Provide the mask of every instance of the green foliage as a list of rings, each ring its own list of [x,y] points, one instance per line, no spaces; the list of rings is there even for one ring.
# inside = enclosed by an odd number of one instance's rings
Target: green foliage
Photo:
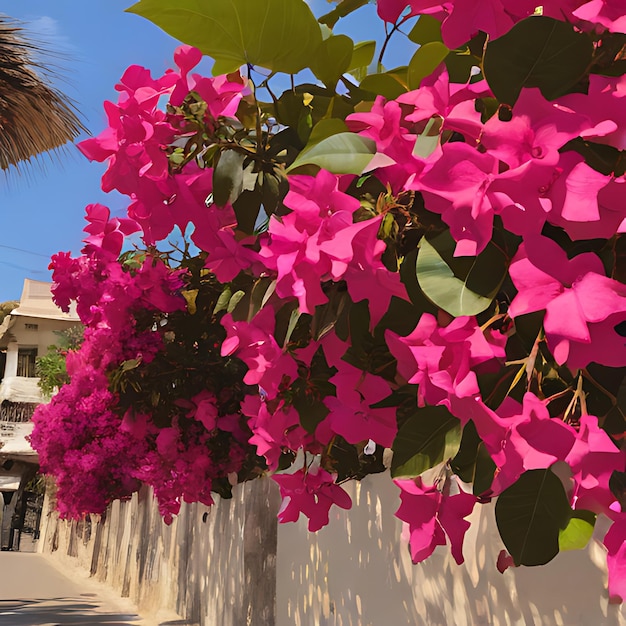
[[[559,553],[559,541],[560,531],[566,528],[570,520],[572,512],[561,480],[549,469],[527,471],[512,485],[501,493],[496,504],[496,520],[500,535],[508,551],[513,558],[516,565],[542,565],[553,559]]]
[[[311,57],[322,42],[321,28],[304,0],[231,0],[227,2],[207,2],[200,0],[177,0],[175,4],[169,0],[141,0],[127,10],[150,20],[174,37],[197,47],[215,60],[214,75],[236,71],[242,65],[257,65],[277,72],[296,73],[309,65]]]
[[[67,352],[71,350],[75,350],[79,348],[83,339],[84,328],[80,323],[65,330],[55,332],[59,339],[57,344],[49,346],[47,354],[36,358],[36,372],[39,379],[38,385],[44,395],[49,398],[63,385],[69,383],[69,378],[65,364]]]
[[[590,511],[582,510],[577,510],[572,512],[572,517],[566,527],[559,532],[559,550],[563,551],[584,549],[587,545],[592,536],[596,519],[596,514]]]
[[[449,230],[430,240],[425,238],[421,240],[419,253],[417,257],[416,270],[417,279],[422,290],[431,301],[455,317],[467,315],[476,315],[488,308],[496,295],[507,273],[508,262],[501,250],[491,242],[477,257],[454,257],[455,242]]]
[[[483,61],[483,71],[491,89],[499,101],[513,107],[523,87],[538,87],[548,101],[565,93],[582,79],[591,64],[593,52],[593,42],[589,35],[577,32],[573,26],[565,22],[542,16],[534,16],[525,19],[513,26],[509,32],[486,45]]]
[[[375,141],[354,133],[342,132],[323,139],[312,146],[307,146],[299,155],[287,171],[291,172],[305,165],[313,165],[330,171],[337,174],[361,174],[367,167],[376,151]]]
[[[432,407],[428,406],[421,408],[417,408],[400,426],[392,447],[394,453],[391,468],[393,478],[413,478],[440,463],[448,460],[456,454],[461,440],[461,428],[459,420],[454,416],[443,406]]]

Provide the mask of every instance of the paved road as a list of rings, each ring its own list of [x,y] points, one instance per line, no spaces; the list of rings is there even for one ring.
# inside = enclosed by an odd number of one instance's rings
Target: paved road
[[[0,626],[62,626],[66,625],[83,626],[136,626],[149,624],[139,618],[129,601],[116,597],[114,593],[93,580],[71,579],[62,573],[45,557],[39,554],[16,552],[0,552]]]

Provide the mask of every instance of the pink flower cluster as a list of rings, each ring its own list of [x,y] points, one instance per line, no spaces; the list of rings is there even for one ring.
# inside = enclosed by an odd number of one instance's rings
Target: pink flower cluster
[[[179,69],[154,80],[146,69],[131,66],[122,79],[118,104],[106,103],[109,129],[80,145],[86,157],[109,163],[102,187],[129,195],[128,217],[112,218],[105,206],[88,206],[85,248],[77,260],[60,252],[53,260],[56,302],[65,309],[73,299],[88,330],[83,348],[67,360],[72,382],[37,413],[33,444],[39,451],[44,469],[58,477],[60,509],[65,516],[103,510],[112,497],[126,497],[140,481],[153,485],[165,519],[170,521],[183,500],[211,504],[214,481],[237,476],[251,445],[274,474],[284,500],[278,519],[285,523],[305,514],[312,532],[327,524],[332,503],[346,510],[352,504],[324,457],[338,439],[361,448],[393,448],[398,430],[399,403],[387,402],[397,391],[414,385],[416,407],[443,406],[465,427],[471,419],[497,470],[484,498],[497,497],[526,471],[566,463],[571,473],[570,504],[615,520],[606,538],[611,592],[624,598],[625,518],[607,484],[613,471],[626,469],[626,457],[585,408],[576,423],[567,423],[565,411],[551,417],[551,399],[534,394],[529,381],[526,394],[494,404],[481,394],[480,378],[506,369],[514,330],[530,313],[542,313],[542,358],[578,377],[589,366],[626,367],[626,343],[617,328],[626,321],[626,287],[599,254],[587,250],[571,255],[548,234],[556,229],[568,241],[608,240],[626,231],[625,176],[597,172],[570,145],[578,139],[626,150],[626,79],[591,75],[588,91],[547,101],[537,88],[524,88],[507,121],[481,118],[477,101],[492,96],[486,81],[452,84],[443,64],[416,89],[390,102],[379,96],[370,109],[347,116],[348,129],[374,140],[383,164],[372,173],[392,196],[420,194],[429,213],[440,215],[456,242],[456,257],[476,257],[492,241],[495,221],[522,241],[507,263],[510,300],[499,315],[501,331],[472,315],[453,318],[443,310],[409,320],[412,331],[403,335],[385,326],[385,316],[394,302],[410,300],[399,274],[382,261],[387,245],[380,234],[387,210],[365,215],[353,189],[354,175],[291,175],[281,216],[273,215],[264,234],[241,239],[233,206],[217,207],[210,202],[212,171],[195,160],[174,168],[168,155],[196,132],[179,110],[193,91],[208,106],[202,122],[209,137],[234,114],[247,88],[243,79],[233,75],[209,78],[189,74],[201,58],[197,49],[181,47],[174,58]],[[177,227],[185,234],[189,226],[205,267],[223,285],[242,277],[274,281],[262,299],[251,297],[245,313],[236,307],[206,317],[222,327],[221,357],[243,362],[245,396],[237,412],[224,414],[214,388],[177,401],[178,414],[164,427],[144,413],[119,415],[106,375],[129,359],[148,364],[162,353],[165,339],[158,327],[137,331],[136,316],[149,311],[156,321],[185,310],[185,272],[170,267],[156,251],[137,258],[131,268],[117,261],[126,237],[140,231],[146,247],[164,239]],[[460,564],[468,517],[479,500],[454,476],[431,485],[423,477],[395,481],[401,492],[397,517],[407,524],[412,559],[418,562],[449,541],[454,558]],[[449,0],[379,0],[378,13],[386,21],[395,22],[406,8],[440,18],[445,45],[456,48],[480,31],[497,38],[536,9],[535,2]],[[370,324],[351,319],[340,332],[341,312],[316,336],[292,341],[278,327],[285,310],[294,318],[289,330],[329,308],[329,287],[342,287],[351,303],[366,301]],[[582,28],[625,32],[616,0],[566,1],[545,4],[544,14],[574,22]],[[440,124],[440,141],[426,154],[415,148],[430,119]],[[281,474],[283,460],[303,457],[323,462]],[[87,470],[93,483],[92,499],[71,478]],[[374,366],[370,341],[387,361]],[[169,96],[168,113],[157,108],[162,96]],[[215,443],[228,437],[227,454]]]

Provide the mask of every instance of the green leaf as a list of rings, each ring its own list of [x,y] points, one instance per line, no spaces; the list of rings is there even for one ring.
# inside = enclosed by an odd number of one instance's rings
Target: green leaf
[[[319,121],[313,128],[309,137],[308,144],[309,147],[314,145],[331,136],[341,133],[349,132],[346,124],[343,120],[336,118],[327,118]]]
[[[513,558],[516,565],[542,565],[553,559],[559,553],[559,532],[567,527],[572,512],[561,480],[549,469],[527,471],[498,497],[495,509],[496,520],[500,535],[508,551]]]
[[[421,15],[408,35],[410,40],[417,44],[422,45],[432,42],[442,42],[441,29],[441,22],[435,18],[429,15]]]
[[[331,28],[333,28],[337,21],[341,18],[346,16],[368,3],[369,0],[341,0],[335,9],[319,18],[319,22],[326,25]]]
[[[242,192],[232,206],[237,220],[237,229],[251,236],[254,232],[254,228],[260,211],[262,198],[260,192],[247,190]]]
[[[212,314],[215,315],[219,312],[227,309],[231,300],[232,294],[232,290],[229,285],[225,285],[218,299]]]
[[[466,83],[470,78],[472,67],[480,67],[480,59],[468,53],[461,51],[451,51],[444,60],[448,73],[450,82],[459,83]]]
[[[361,174],[367,167],[376,151],[376,146],[374,141],[354,133],[344,132],[330,136],[311,146],[307,146],[299,155],[286,172],[292,172],[299,167],[306,165],[315,165],[336,174]]]
[[[435,41],[423,45],[417,50],[409,62],[408,71],[408,85],[410,90],[418,89],[423,78],[430,75],[446,58],[450,51],[443,43]]]
[[[439,463],[452,457],[457,453],[461,439],[461,428],[459,420],[444,407],[440,406],[434,407],[427,406],[416,411],[404,422],[398,431],[392,447],[393,453],[391,468],[391,473],[394,478],[403,477],[415,477]]]
[[[567,526],[559,532],[559,547],[560,551],[577,550],[585,548],[592,536],[596,519],[596,515],[593,512],[584,510],[575,510]]]
[[[488,308],[499,289],[506,275],[508,263],[503,253],[491,242],[487,246],[477,257],[454,257],[455,242],[448,230],[429,241],[424,237],[420,242],[416,265],[416,273],[419,284],[426,296],[435,304],[455,317],[478,314]]]
[[[365,41],[358,43],[354,46],[350,63],[347,71],[348,71],[369,66],[372,61],[376,47],[376,41]]]
[[[345,35],[333,35],[322,41],[310,58],[309,65],[314,74],[329,88],[334,88],[338,80],[349,68],[353,53],[354,45],[354,41]]]
[[[424,131],[417,136],[416,139],[413,150],[414,155],[425,159],[429,157],[436,149],[440,141],[440,135],[443,124],[443,118],[437,115],[430,118],[425,126]]]
[[[223,207],[230,202],[232,204],[241,194],[243,183],[243,167],[244,155],[233,150],[226,150],[221,153],[217,164],[213,172],[213,200],[218,207]]]
[[[370,92],[376,95],[381,95],[388,99],[394,99],[407,92],[407,88],[394,76],[388,73],[382,73],[369,75],[364,78],[359,85],[362,90]]]
[[[570,23],[543,16],[532,16],[517,23],[511,30],[501,37],[487,43],[483,59],[483,73],[494,95],[503,103],[513,106],[517,100],[523,87],[538,87],[546,99],[551,100],[568,92],[585,74],[591,62],[594,48],[592,39],[588,34],[577,32]]]
[[[126,10],[150,20],[176,39],[197,47],[205,54],[215,59],[214,74],[229,73],[246,64],[258,65],[277,72],[296,73],[309,65],[311,55],[321,43],[322,37],[320,27],[306,2],[301,0],[141,0]]]
[[[464,482],[473,484],[473,494],[479,495],[487,491],[491,486],[495,474],[496,466],[477,432],[474,422],[470,419],[463,429],[460,446],[457,454],[450,463],[452,469]]]

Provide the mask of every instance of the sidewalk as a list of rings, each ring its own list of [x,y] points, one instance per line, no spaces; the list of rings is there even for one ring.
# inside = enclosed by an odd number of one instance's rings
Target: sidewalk
[[[85,626],[157,626],[141,619],[130,601],[119,597],[103,585],[90,579],[69,578],[56,568],[48,557],[39,554],[18,552],[0,552],[0,626],[62,626],[66,625]]]

